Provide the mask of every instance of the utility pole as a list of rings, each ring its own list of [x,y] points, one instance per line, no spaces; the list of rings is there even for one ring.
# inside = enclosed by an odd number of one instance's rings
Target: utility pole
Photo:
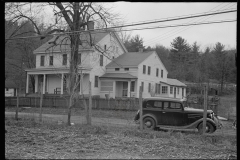
[[[140,110],[139,115],[140,117],[139,118],[140,124],[140,128],[141,132],[143,129],[143,125],[142,112],[142,86],[140,86],[139,89],[139,109],[140,107],[139,111]]]
[[[202,128],[203,133],[201,134],[205,134],[206,130],[206,124],[207,110],[207,100],[208,102],[207,95],[207,91],[208,89],[206,84],[204,87],[204,105],[203,120],[203,130]]]

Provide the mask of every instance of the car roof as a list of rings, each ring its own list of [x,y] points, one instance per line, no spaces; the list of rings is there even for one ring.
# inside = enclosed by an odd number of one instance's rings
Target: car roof
[[[147,98],[144,98],[143,101],[154,100],[158,100],[169,101],[180,102],[187,101],[184,99],[178,99],[174,98],[160,97],[151,97]]]

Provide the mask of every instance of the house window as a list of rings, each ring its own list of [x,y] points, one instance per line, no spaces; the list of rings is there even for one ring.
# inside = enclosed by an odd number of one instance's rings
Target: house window
[[[151,68],[152,67],[148,66],[148,75],[152,74],[151,73]]]
[[[100,55],[100,66],[103,66],[103,55]]]
[[[155,86],[155,92],[156,94],[160,94],[161,85],[156,83]]]
[[[52,66],[53,64],[53,56],[50,56],[49,59],[49,65]]]
[[[41,56],[41,61],[40,66],[44,66],[44,62],[45,56]]]
[[[173,87],[171,85],[170,90],[170,94],[173,94]]]
[[[10,89],[6,88],[6,92],[7,91]]]
[[[157,67],[156,69],[156,77],[158,77],[159,73],[159,69]]]
[[[101,91],[113,91],[113,82],[111,81],[101,81]]]
[[[148,90],[149,94],[151,91],[151,83],[149,83]]]
[[[163,70],[161,70],[161,78],[163,78]]]
[[[168,87],[166,86],[162,86],[162,94],[167,94],[168,93],[167,89],[168,91]]]
[[[94,87],[98,87],[98,81],[99,77],[97,76],[95,76],[95,82]]]
[[[107,46],[107,45],[104,45],[104,49],[106,52]]]
[[[144,90],[144,82],[141,82],[142,90],[143,92]]]
[[[129,71],[129,68],[124,68],[125,71]]]
[[[131,81],[131,92],[134,92],[135,85],[135,81]]]
[[[143,65],[143,74],[147,73],[146,72],[146,65]]]
[[[63,58],[62,65],[67,65],[67,54],[63,54]]]
[[[177,93],[179,96],[179,86],[177,89]]]
[[[119,68],[115,68],[115,71],[119,71],[121,69]]]

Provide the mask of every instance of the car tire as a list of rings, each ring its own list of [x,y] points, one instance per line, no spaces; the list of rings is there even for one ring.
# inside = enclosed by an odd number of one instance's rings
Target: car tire
[[[206,124],[206,132],[204,133],[213,133],[215,130],[213,125],[208,122]],[[201,123],[197,126],[199,127],[197,128],[199,133],[202,133],[203,131],[203,123]]]
[[[150,117],[147,117],[143,119],[143,125],[144,129],[149,129],[154,130],[156,127],[156,123],[154,119]]]

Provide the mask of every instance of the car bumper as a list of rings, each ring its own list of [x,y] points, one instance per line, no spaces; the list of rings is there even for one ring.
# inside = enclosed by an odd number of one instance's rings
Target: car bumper
[[[221,129],[223,125],[222,124],[220,120],[216,117],[214,117],[214,121],[216,125],[217,129]]]

